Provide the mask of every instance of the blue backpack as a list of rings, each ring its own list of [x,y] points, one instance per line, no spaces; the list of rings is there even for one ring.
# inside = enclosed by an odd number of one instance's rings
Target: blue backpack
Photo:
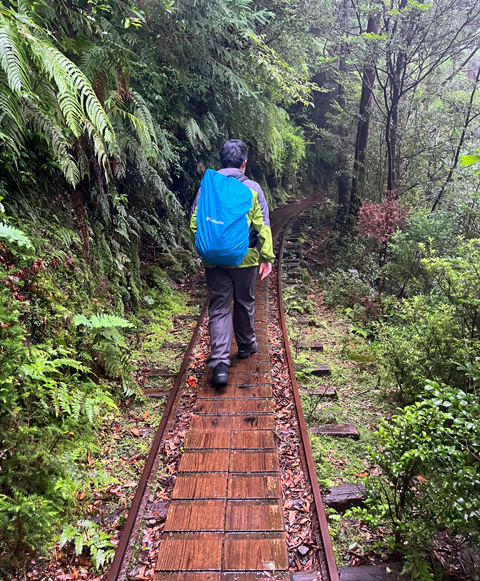
[[[252,206],[253,194],[251,190],[234,177],[228,177],[208,168],[201,183],[201,191],[198,201],[196,217],[197,223],[197,230],[195,238],[195,245],[198,253],[207,263],[226,266],[239,266],[246,255],[249,247],[249,228],[247,215]]]

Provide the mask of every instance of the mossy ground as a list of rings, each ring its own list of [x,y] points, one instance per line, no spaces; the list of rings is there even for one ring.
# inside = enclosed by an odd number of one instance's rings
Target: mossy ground
[[[153,398],[145,397],[140,393],[126,401],[113,416],[107,418],[98,431],[100,452],[95,461],[100,463],[119,486],[130,489],[133,494],[142,470],[156,431],[161,420],[167,399],[174,381],[174,377],[146,377],[147,371],[155,368],[177,372],[180,367],[185,349],[181,347],[173,348],[162,348],[165,342],[188,344],[203,299],[199,297],[199,304],[187,306],[191,298],[187,293],[164,288],[162,292],[150,291],[154,304],[145,309],[137,316],[141,324],[137,325],[137,332],[130,337],[131,361],[134,368],[135,381],[140,388],[157,388],[159,393]],[[178,319],[183,314],[189,319]],[[130,500],[131,495],[127,494],[126,500]]]
[[[350,423],[356,426],[360,434],[359,440],[309,435],[316,466],[319,483],[322,490],[341,484],[358,482],[369,475],[378,473],[378,469],[369,462],[368,447],[375,439],[376,424],[380,417],[388,415],[395,409],[392,401],[388,402],[380,385],[381,370],[376,363],[373,351],[367,339],[358,333],[358,329],[347,321],[341,311],[326,307],[323,301],[322,285],[310,266],[311,283],[284,288],[285,306],[289,336],[292,346],[292,352],[296,366],[300,368],[296,373],[302,396],[303,409],[308,426],[329,423]],[[368,554],[371,535],[349,519],[327,507],[327,512],[338,565],[346,565],[350,559],[349,549]],[[332,371],[331,376],[317,377],[308,372],[308,364],[328,364]],[[308,391],[322,387],[335,386],[338,397],[308,395]],[[323,351],[315,351],[309,347],[314,341],[323,343]],[[309,316],[309,322],[301,323],[296,319]]]
[[[97,441],[87,452],[92,477],[91,490],[78,494],[78,505],[75,511],[79,518],[89,519],[99,524],[102,530],[113,538],[118,527],[122,527],[137,486],[157,429],[160,423],[175,377],[147,376],[150,370],[158,369],[176,372],[180,367],[185,349],[182,345],[187,345],[204,299],[204,293],[197,291],[192,302],[192,294],[163,285],[159,288],[149,289],[140,311],[129,319],[135,323],[136,330],[127,338],[134,379],[137,389],[131,397],[118,403],[118,408],[107,416],[96,430]],[[61,551],[55,553],[55,560],[59,567],[65,567],[65,559],[81,569],[83,575],[91,575],[91,563],[89,557],[74,555],[73,545],[68,545]],[[146,388],[156,388],[155,397],[145,397],[141,391]],[[163,348],[165,341],[181,345],[175,348]],[[158,469],[160,474],[166,468],[160,465]],[[155,491],[155,481],[150,488]]]

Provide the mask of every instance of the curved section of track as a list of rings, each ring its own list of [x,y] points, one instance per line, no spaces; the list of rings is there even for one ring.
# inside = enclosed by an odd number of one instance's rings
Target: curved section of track
[[[256,291],[255,329],[257,334],[258,352],[246,360],[237,360],[234,340],[232,346],[229,384],[219,391],[210,386],[210,370],[204,367],[195,394],[195,402],[188,429],[156,560],[154,581],[250,581],[261,579],[289,581],[289,565],[282,496],[278,445],[275,429],[275,412],[269,349],[268,311],[269,305],[268,282],[258,280]],[[108,574],[108,581],[121,581],[125,579],[146,501],[148,485],[155,476],[157,461],[166,426],[174,416],[179,393],[206,310],[205,304],[193,334],[149,455],[112,565]],[[298,392],[284,319],[281,290],[281,261],[278,262],[278,304],[286,360],[290,374],[298,423],[300,453],[313,495],[315,508],[312,520],[318,527],[317,543],[322,571],[317,571],[317,578],[323,581],[338,581],[338,575]],[[291,220],[306,209],[321,202],[323,197],[318,194],[285,207],[272,215],[272,228],[282,256],[284,232]]]
[[[320,534],[326,573],[330,581],[339,581],[339,577],[327,520],[316,473],[315,465],[310,445],[298,387],[295,376],[293,360],[291,353],[284,312],[282,286],[282,266],[286,231],[291,223],[305,210],[321,203],[324,198],[324,194],[316,194],[291,205],[286,212],[278,211],[277,216],[273,215],[272,220],[273,232],[276,244],[277,254],[279,258],[278,262],[277,277],[280,322],[284,343],[284,350],[291,379],[299,428],[300,444],[303,450],[302,459],[306,465],[306,471],[314,498],[317,521]]]

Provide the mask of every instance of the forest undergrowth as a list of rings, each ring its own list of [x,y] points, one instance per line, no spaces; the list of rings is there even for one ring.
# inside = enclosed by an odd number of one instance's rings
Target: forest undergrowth
[[[325,227],[329,216],[317,216],[301,235],[303,284],[285,288],[286,307],[306,420],[308,425],[353,423],[361,434],[358,441],[311,435],[311,440],[320,484],[324,490],[338,484],[362,482],[366,487],[365,504],[341,514],[327,508],[338,562],[353,565],[401,559],[412,579],[442,578],[477,579],[479,562],[478,537],[479,411],[477,393],[479,374],[478,344],[479,240],[459,233],[446,215],[431,215],[405,208],[399,210],[387,199],[382,208],[368,203],[361,207],[357,232],[351,232],[347,242]],[[307,369],[313,363],[328,363],[333,371],[330,377],[315,378]],[[309,394],[309,390],[331,386],[337,388],[337,399]],[[312,340],[324,344],[323,352],[311,351]],[[449,233],[452,239],[446,256],[442,242]]]
[[[350,403],[349,388],[365,396],[365,410],[352,403],[349,414],[364,426],[361,443],[332,446],[321,437],[316,440],[322,483],[342,481],[377,466],[382,474],[368,478],[366,507],[350,513],[379,544],[376,553],[402,556],[414,580],[466,575],[478,566],[479,503],[480,259],[479,130],[480,110],[480,0],[392,0],[388,5],[360,0],[0,0],[0,565],[8,575],[21,575],[26,561],[46,555],[60,540],[64,524],[76,526],[67,536],[84,539],[83,556],[107,563],[111,548],[96,526],[81,524],[77,508],[91,501],[91,489],[110,485],[97,437],[103,419],[131,413],[145,430],[154,428],[154,407],[142,421],[139,385],[168,389],[168,382],[144,373],[155,364],[175,372],[180,350],[166,351],[167,361],[156,360],[176,314],[189,315],[185,296],[171,289],[197,272],[199,264],[187,227],[190,208],[206,168],[219,169],[218,152],[225,139],[241,138],[250,149],[246,173],[261,185],[271,210],[313,192],[325,192],[325,203],[313,216],[304,248],[318,255],[305,263],[304,294],[289,299],[292,313],[312,308],[320,326],[311,330],[319,336],[331,325],[332,339],[325,338],[342,401]],[[339,402],[305,403],[317,421],[346,418]],[[342,517],[330,515],[341,549],[357,541],[342,526]],[[189,319],[176,319],[175,327],[188,329]],[[149,437],[148,433],[134,444],[140,450]]]

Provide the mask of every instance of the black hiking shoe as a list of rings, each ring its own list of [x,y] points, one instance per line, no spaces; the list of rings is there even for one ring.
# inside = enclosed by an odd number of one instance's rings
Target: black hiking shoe
[[[258,348],[256,342],[253,343],[253,344],[245,346],[239,346],[238,349],[238,358],[241,359],[245,359],[249,357],[251,355],[256,353]]]
[[[214,368],[211,382],[213,387],[219,388],[227,385],[228,381],[228,366],[224,363],[220,363]]]

